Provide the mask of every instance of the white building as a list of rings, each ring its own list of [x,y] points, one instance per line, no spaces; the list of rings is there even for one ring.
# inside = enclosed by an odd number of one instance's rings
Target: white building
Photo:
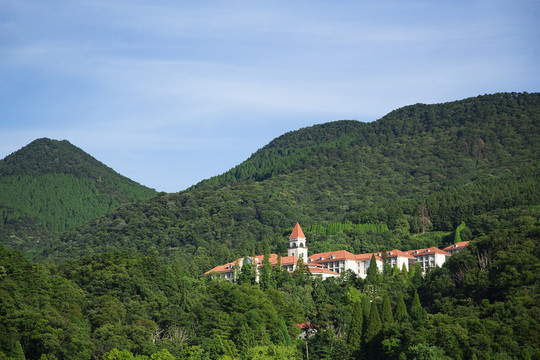
[[[431,247],[429,248],[406,251],[406,253],[415,257],[417,263],[419,263],[423,271],[429,268],[433,268],[438,266],[441,267],[444,263],[451,255],[451,254],[435,247]]]
[[[338,276],[349,269],[360,278],[366,278],[369,266],[377,266],[379,272],[383,272],[383,253],[353,254],[345,250],[340,250],[314,254],[308,257],[308,250],[306,238],[299,224],[297,222],[289,238],[288,255],[281,258],[281,266],[289,272],[293,272],[299,259],[303,260],[313,276],[317,276],[323,279]],[[440,266],[454,253],[468,246],[470,242],[464,241],[450,246],[442,250],[435,247],[406,251],[401,251],[397,249],[386,251],[386,262],[393,267],[397,266],[401,270],[404,266],[408,271],[415,263],[419,263],[423,270]],[[225,278],[235,282],[245,259],[241,258],[234,262],[217,266],[202,275],[207,275],[219,273]],[[249,259],[257,270],[257,278],[264,258],[262,254]],[[278,260],[278,255],[270,253],[270,262],[272,267],[277,266]],[[373,254],[375,257],[375,264],[371,264]]]

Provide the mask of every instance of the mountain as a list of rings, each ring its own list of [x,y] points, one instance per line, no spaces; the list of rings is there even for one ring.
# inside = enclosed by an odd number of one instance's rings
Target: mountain
[[[124,204],[150,198],[156,194],[155,190],[143,186],[117,173],[77,147],[65,140],[60,141],[43,138],[34,141],[21,149],[0,160],[0,238],[5,245],[24,249],[41,239],[50,238],[56,232],[61,232],[86,222]]]
[[[452,232],[462,221],[474,221],[475,217],[499,209],[539,204],[540,198],[538,186],[540,150],[540,94],[506,93],[476,97],[450,103],[430,105],[418,104],[399,109],[374,122],[340,121],[314,126],[285,134],[253,154],[248,160],[222,175],[206,180],[187,190],[176,194],[163,194],[139,203],[127,205],[63,234],[59,241],[44,249],[41,259],[60,260],[113,250],[128,250],[180,259],[190,272],[199,274],[216,265],[253,252],[262,253],[266,242],[273,251],[285,252],[286,237],[298,220],[306,229],[329,226],[333,223],[348,224],[386,224],[390,231],[377,233],[352,230],[326,236],[314,231],[310,234],[310,249],[319,251],[333,247],[345,248],[357,252],[377,251],[386,248],[439,245],[448,239],[436,231]],[[423,238],[416,235],[426,232]]]

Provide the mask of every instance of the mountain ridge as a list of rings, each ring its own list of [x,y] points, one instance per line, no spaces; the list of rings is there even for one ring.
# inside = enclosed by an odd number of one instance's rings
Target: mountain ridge
[[[307,226],[333,222],[384,223],[392,230],[392,235],[378,235],[368,238],[361,234],[349,234],[339,239],[321,238],[320,248],[336,241],[358,252],[380,251],[384,247],[396,247],[416,241],[412,236],[422,231],[418,211],[425,206],[431,216],[431,230],[451,231],[463,221],[499,208],[538,204],[538,188],[531,185],[538,181],[540,94],[495,94],[437,105],[413,105],[399,109],[372,123],[341,121],[318,125],[285,134],[275,139],[238,166],[221,175],[202,182],[188,190],[173,194],[164,194],[134,205],[128,205],[62,235],[59,243],[44,251],[44,257],[51,259],[66,253],[79,256],[118,249],[160,254],[167,257],[180,257],[194,273],[252,252],[263,253],[262,244],[267,241],[274,252],[283,252],[287,246],[280,234],[290,232],[292,225],[298,221]],[[494,199],[489,196],[492,189],[501,193]]]

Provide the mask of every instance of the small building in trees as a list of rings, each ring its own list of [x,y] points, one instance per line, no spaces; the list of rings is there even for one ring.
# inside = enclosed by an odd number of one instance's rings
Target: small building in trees
[[[441,267],[444,263],[452,254],[440,249],[433,247],[428,248],[406,251],[407,254],[411,255],[416,258],[416,263],[420,263],[422,270],[425,271],[430,268],[434,268],[438,266]]]

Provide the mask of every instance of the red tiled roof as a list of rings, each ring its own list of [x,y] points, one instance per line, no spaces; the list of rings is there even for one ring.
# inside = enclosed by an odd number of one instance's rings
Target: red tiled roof
[[[210,270],[204,273],[203,276],[207,275],[213,272],[219,272],[223,273],[230,272],[234,271],[234,268],[233,268],[235,264],[236,263],[232,262],[227,264],[217,266]],[[229,265],[232,265],[231,269],[230,267],[229,269]]]
[[[314,324],[309,323],[311,322],[306,322],[304,323],[299,323],[295,325],[299,326],[301,329],[314,328],[312,327],[317,327],[317,328],[321,326]]]
[[[447,256],[451,256],[451,254],[438,248],[434,247],[430,247],[430,248],[411,250],[405,252],[415,257],[417,256],[424,255],[430,253],[441,254]]]
[[[311,259],[311,262],[326,262],[330,261],[349,260],[356,260],[355,255],[345,250],[337,250],[339,251],[334,251],[314,254],[308,257],[308,259]]]
[[[359,254],[355,255],[355,259],[360,261],[371,260],[372,255],[375,255],[375,259],[379,261],[382,261],[382,257],[377,255],[379,253],[367,253],[363,254]]]
[[[392,249],[394,250],[387,251],[387,258],[400,257],[413,258],[415,257],[402,251],[397,249]]]
[[[298,222],[297,222],[290,236],[290,238],[295,238],[299,237],[301,238],[305,238],[305,236]]]
[[[470,242],[471,241],[463,241],[456,243],[447,247],[443,249],[443,251],[456,250],[462,249],[468,246]]]
[[[321,273],[321,274],[323,273],[332,275],[339,276],[340,274],[333,271],[329,270],[325,268],[312,268],[310,267],[309,269],[312,274],[316,274]]]
[[[294,256],[285,256],[281,258],[281,264],[284,265],[296,265],[297,261],[298,261],[298,257]]]

